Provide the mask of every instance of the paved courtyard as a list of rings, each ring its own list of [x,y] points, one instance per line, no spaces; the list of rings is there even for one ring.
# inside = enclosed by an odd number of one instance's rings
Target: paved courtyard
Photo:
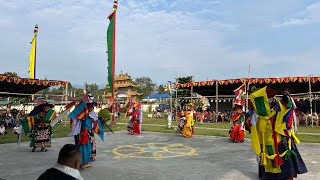
[[[103,144],[99,139],[97,142],[97,159],[94,163],[94,167],[88,168],[80,171],[83,177],[91,180],[95,179],[124,180],[128,179],[165,180],[169,179],[178,180],[224,179],[228,180],[235,179],[239,180],[246,179],[257,179],[257,167],[256,158],[251,148],[249,140],[241,144],[233,144],[223,137],[196,136],[189,139],[182,137],[178,134],[168,134],[144,132],[139,136],[133,136],[124,131],[120,131],[106,136],[106,140]],[[22,180],[35,179],[43,172],[55,164],[60,149],[64,144],[74,142],[72,137],[53,139],[53,147],[47,152],[36,152],[32,153],[28,142],[24,142],[20,147],[15,144],[4,144],[0,145],[0,179],[20,179]],[[301,155],[304,159],[309,171],[307,174],[300,175],[299,179],[320,179],[320,153],[319,155],[320,144],[302,143],[298,145]]]

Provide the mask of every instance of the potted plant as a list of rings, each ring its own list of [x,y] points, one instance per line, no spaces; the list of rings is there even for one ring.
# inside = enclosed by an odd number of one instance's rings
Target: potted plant
[[[111,115],[110,114],[108,110],[106,109],[102,109],[98,112],[98,116],[100,120],[101,120],[103,125],[106,124],[107,121],[110,120]]]

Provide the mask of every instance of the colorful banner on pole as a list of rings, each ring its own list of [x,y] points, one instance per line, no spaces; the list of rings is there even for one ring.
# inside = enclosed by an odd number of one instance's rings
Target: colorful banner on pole
[[[243,84],[235,90],[234,91],[234,92],[236,96],[234,104],[237,105],[243,106],[244,108],[245,102],[245,98],[244,98],[246,94],[246,85],[245,83]]]
[[[37,34],[35,34],[33,38],[31,43],[32,45],[30,53],[30,61],[29,70],[30,78],[33,79],[35,78],[35,66],[36,50],[36,44]]]
[[[166,88],[165,86],[165,91],[173,92],[172,91],[172,87],[173,89],[172,85],[172,81],[168,81]]]
[[[234,92],[236,96],[236,98],[238,98],[246,94],[246,84],[245,83],[243,84],[235,90],[234,91]]]
[[[115,31],[114,14],[116,12],[114,12],[108,16],[108,18],[110,21],[107,31],[107,40],[108,58],[108,82],[110,89],[111,93],[113,90],[113,68],[114,62],[113,64],[114,56],[114,39]]]

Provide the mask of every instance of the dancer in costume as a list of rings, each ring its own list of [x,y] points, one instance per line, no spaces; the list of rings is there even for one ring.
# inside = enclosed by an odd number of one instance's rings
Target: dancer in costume
[[[141,131],[140,122],[142,120],[141,105],[142,104],[136,103],[135,103],[132,108],[131,112],[130,113],[130,120],[128,124],[128,132],[129,132],[134,135],[135,134],[140,134]]]
[[[230,122],[232,125],[229,132],[229,138],[231,142],[244,142],[244,111],[246,91],[246,84],[243,84],[235,90],[234,91],[236,98],[234,104],[235,111],[234,109],[234,111],[231,119]]]
[[[182,135],[185,137],[192,137],[192,136],[194,133],[194,127],[193,129],[194,125],[193,112],[193,106],[190,104],[188,104],[186,108],[187,108],[186,119],[186,123],[185,123],[182,131]]]
[[[95,131],[104,142],[104,133],[103,126],[97,115],[94,111],[94,107],[98,104],[93,101],[93,97],[88,92],[86,98],[70,113],[68,117],[72,119],[73,123],[72,128],[72,133],[75,137],[75,144],[79,144],[82,158],[81,167],[84,168],[92,166],[92,161],[96,161],[96,146],[94,133]]]
[[[233,113],[233,115],[230,121],[230,122],[232,125],[229,132],[229,140],[232,142],[244,142],[244,118],[243,109],[244,101],[242,101],[236,100],[235,105],[235,109]]]
[[[26,118],[21,121],[25,134],[30,134],[29,136],[31,139],[30,147],[32,147],[32,152],[33,152],[38,148],[42,148],[39,150],[43,151],[47,151],[47,147],[51,147],[51,139],[52,129],[50,124],[53,119],[55,118],[56,114],[56,113],[53,109],[54,105],[48,103],[48,102],[44,101],[33,109],[30,113]]]
[[[253,109],[249,113],[251,116],[251,141],[254,152],[259,156],[259,178],[264,179],[293,179],[293,177],[297,177],[297,174],[302,174],[307,172],[307,169],[303,161],[297,148],[296,144],[301,143],[295,134],[295,130],[296,120],[295,113],[298,109],[295,100],[286,92],[281,99],[275,97],[275,91],[265,87],[254,92],[250,96],[250,101],[251,99]]]
[[[181,112],[180,114],[179,112],[179,118],[180,118],[178,126],[175,128],[175,130],[177,133],[181,133],[182,134],[183,129],[186,122],[186,115],[185,117],[186,113],[185,112]]]

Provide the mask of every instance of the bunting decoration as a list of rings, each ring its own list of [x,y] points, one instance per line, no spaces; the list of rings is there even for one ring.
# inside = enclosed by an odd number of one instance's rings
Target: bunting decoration
[[[66,86],[68,82],[66,81],[62,81],[44,80],[40,80],[24,78],[13,77],[2,74],[0,74],[0,81],[7,82],[7,83],[14,82],[16,84],[21,84],[25,85],[27,84],[32,85],[34,84],[44,86]]]
[[[175,86],[174,88],[178,87],[178,88],[182,87],[182,88],[186,87],[197,86],[199,87],[204,86],[215,86],[216,82],[217,83],[220,85],[225,85],[239,83],[245,83],[247,82],[251,84],[266,84],[285,83],[298,82],[300,83],[305,82],[309,82],[310,79],[311,83],[316,83],[320,82],[320,77],[311,77],[311,79],[308,75],[308,77],[290,77],[270,78],[247,78],[235,79],[221,80],[207,81],[195,82],[183,83],[185,84],[179,83],[175,84]]]

